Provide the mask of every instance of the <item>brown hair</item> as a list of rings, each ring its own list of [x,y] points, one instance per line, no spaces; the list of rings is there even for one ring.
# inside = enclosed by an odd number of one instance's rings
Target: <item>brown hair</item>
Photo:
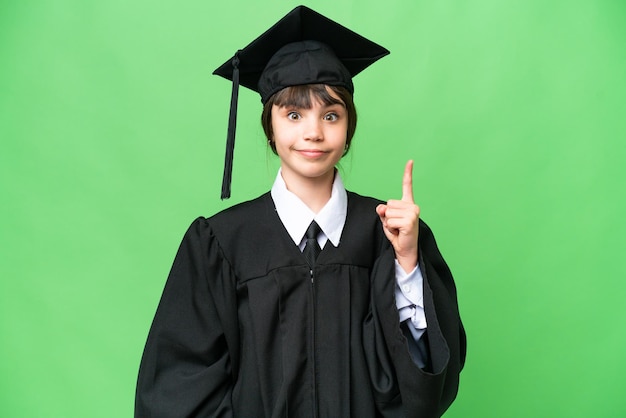
[[[346,155],[350,147],[351,141],[356,129],[357,117],[357,113],[352,96],[346,88],[337,86],[329,86],[322,84],[311,84],[305,85],[289,86],[279,91],[269,98],[267,102],[265,103],[261,117],[261,122],[269,144],[274,154],[277,154],[275,144],[273,140],[273,132],[271,120],[272,105],[276,105],[280,107],[293,106],[308,109],[312,107],[311,97],[313,97],[320,101],[323,105],[342,104],[346,107],[348,118],[348,125],[346,139],[346,147],[343,155]],[[332,96],[327,89],[330,89],[339,99]]]

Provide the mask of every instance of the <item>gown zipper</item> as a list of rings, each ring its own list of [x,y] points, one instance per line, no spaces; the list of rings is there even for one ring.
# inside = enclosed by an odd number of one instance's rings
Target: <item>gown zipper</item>
[[[313,269],[310,269],[311,291],[311,344],[312,366],[312,407],[313,417],[318,418],[317,391],[316,366],[316,346],[315,342],[316,336],[316,321],[315,317],[316,313],[316,309],[315,305],[316,303],[314,283],[314,276]]]

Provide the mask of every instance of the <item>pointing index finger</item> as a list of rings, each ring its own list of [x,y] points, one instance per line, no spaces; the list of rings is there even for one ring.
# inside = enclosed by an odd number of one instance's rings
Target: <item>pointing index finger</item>
[[[414,202],[412,182],[412,178],[413,160],[409,160],[406,165],[405,168],[402,185],[402,201]]]

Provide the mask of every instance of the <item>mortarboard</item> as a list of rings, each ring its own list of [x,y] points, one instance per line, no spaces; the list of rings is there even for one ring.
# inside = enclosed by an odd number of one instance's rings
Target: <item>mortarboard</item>
[[[275,93],[288,86],[311,84],[323,84],[341,86],[353,93],[352,77],[379,59],[390,53],[388,50],[318,13],[304,6],[298,6],[221,66],[212,73],[233,81],[221,199],[229,198],[230,194],[239,84],[259,93],[263,104]]]

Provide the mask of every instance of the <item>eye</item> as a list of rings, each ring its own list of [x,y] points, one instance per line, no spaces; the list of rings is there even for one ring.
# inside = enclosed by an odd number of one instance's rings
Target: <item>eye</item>
[[[291,111],[287,113],[287,118],[291,120],[298,120],[302,117],[301,116],[299,113],[294,111]]]
[[[339,115],[337,113],[333,112],[330,112],[325,115],[324,116],[324,120],[334,122],[332,121],[336,121],[339,119]]]

